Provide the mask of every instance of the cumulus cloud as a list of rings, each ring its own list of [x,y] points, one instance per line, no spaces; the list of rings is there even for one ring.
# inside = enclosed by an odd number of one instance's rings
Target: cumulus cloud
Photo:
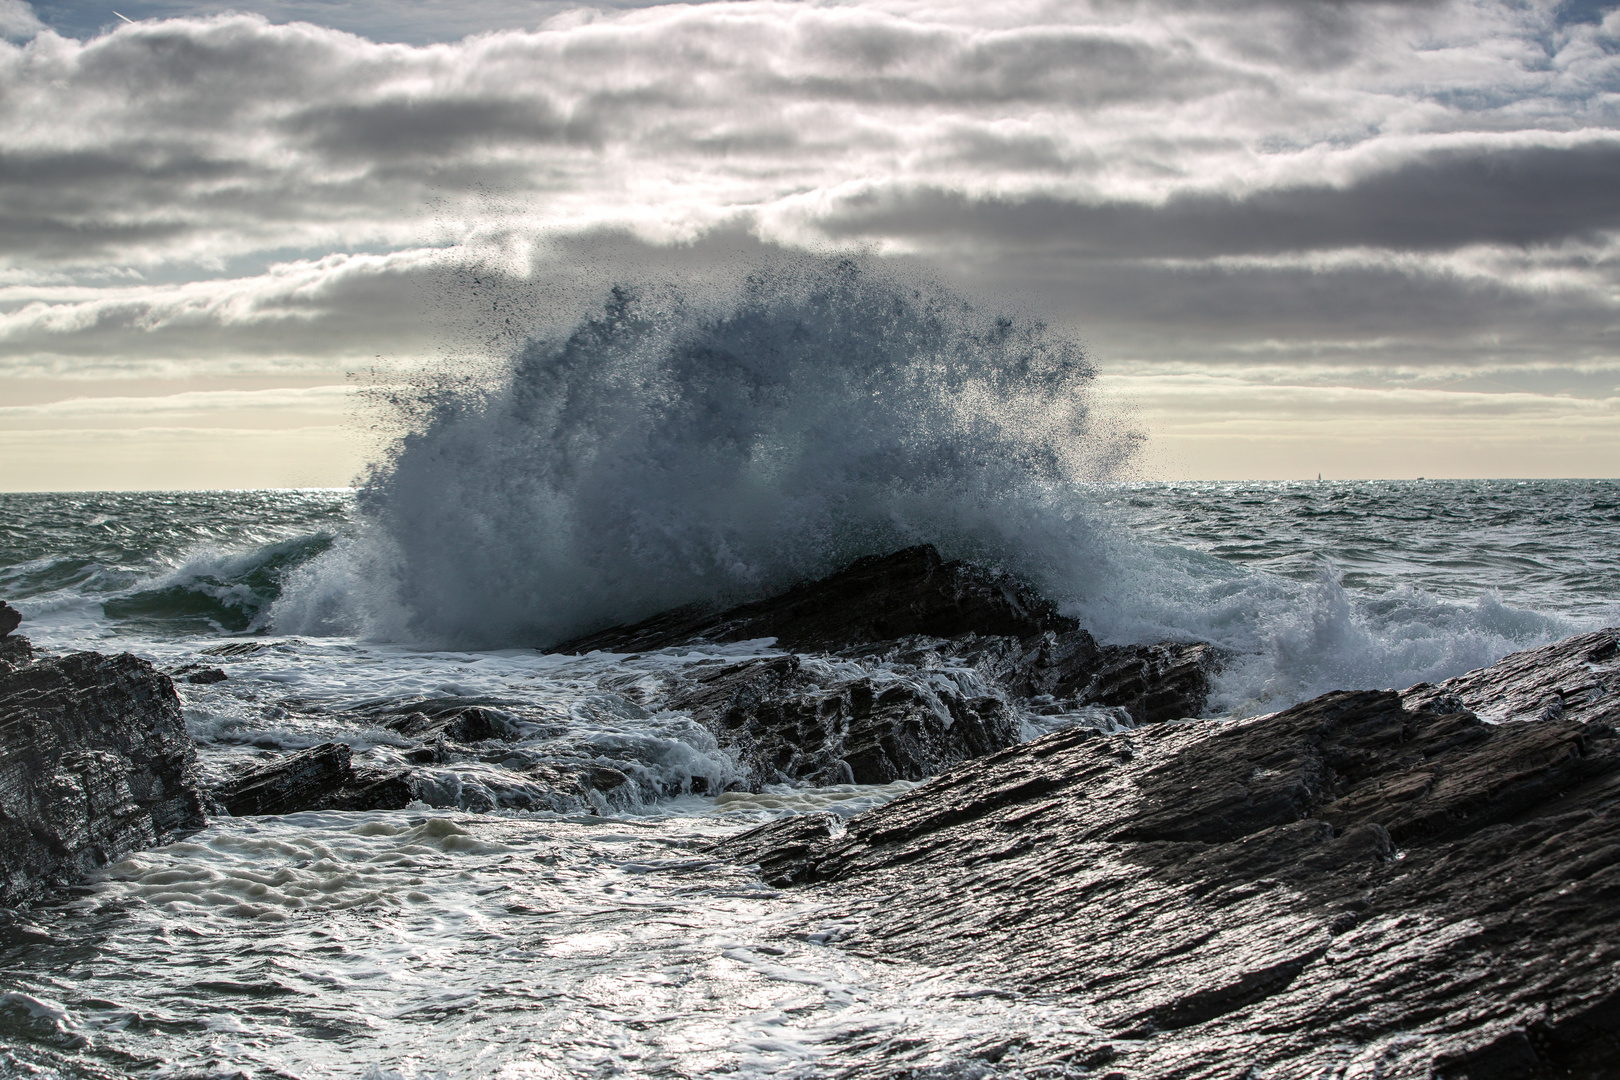
[[[30,38],[45,28],[31,5],[23,0],[0,0],[0,37],[12,39],[25,39]]]

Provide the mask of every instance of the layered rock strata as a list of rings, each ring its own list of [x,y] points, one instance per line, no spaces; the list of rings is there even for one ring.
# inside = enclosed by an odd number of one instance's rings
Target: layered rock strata
[[[50,889],[67,884],[133,850],[163,843],[205,824],[205,799],[196,783],[194,751],[171,679],[132,655],[105,656],[86,652],[34,660],[27,640],[11,637],[0,643],[0,821],[0,906],[10,907],[39,898]]]
[[[1510,658],[1438,688],[1334,693],[1264,718],[1162,724],[1115,736],[1077,727],[967,763],[847,824],[823,816],[782,821],[722,843],[719,854],[758,866],[771,883],[817,890],[847,949],[916,959],[965,973],[1005,992],[1055,996],[1091,1009],[1096,1031],[997,1046],[1026,1069],[1102,1066],[1120,1077],[1342,1076],[1487,1078],[1615,1075],[1620,1061],[1620,739],[1602,711],[1493,725],[1459,706],[1459,701],[1532,702],[1551,694],[1595,706],[1592,687],[1609,684],[1618,631],[1606,631]],[[900,1069],[909,1050],[893,1047],[890,1064]]]
[[[766,781],[881,784],[900,779],[921,780],[965,759],[982,755],[1019,741],[1021,726],[1011,706],[973,681],[937,671],[932,678],[885,673],[837,677],[818,670],[794,654],[730,664],[699,665],[661,701],[664,707],[684,711],[715,732],[722,746],[733,748],[752,775]]]
[[[1486,668],[1477,669],[1439,684],[1419,684],[1403,692],[1403,699],[1413,707],[1443,706],[1470,710],[1482,718],[1495,721],[1558,719],[1620,723],[1620,649],[1613,628],[1571,637],[1548,646],[1512,654]]]

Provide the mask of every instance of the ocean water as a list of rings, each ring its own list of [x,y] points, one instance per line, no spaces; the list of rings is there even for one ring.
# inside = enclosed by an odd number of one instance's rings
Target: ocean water
[[[352,743],[361,762],[396,764],[405,741],[364,719],[378,703],[437,700],[495,702],[515,723],[499,757],[424,770],[418,804],[405,811],[220,820],[187,841],[128,857],[67,903],[33,911],[0,940],[0,1070],[82,1076],[513,1077],[886,1075],[903,1068],[958,1070],[1009,1039],[1089,1039],[1097,1033],[1081,1010],[1061,1001],[1012,998],[943,973],[849,955],[815,904],[703,857],[707,842],[776,815],[828,808],[854,814],[908,786],[692,794],[694,776],[719,791],[734,765],[689,718],[634,709],[610,687],[704,655],[558,657],[527,646],[462,651],[348,635],[286,634],[276,618],[283,596],[366,528],[352,491],[0,495],[0,591],[25,613],[25,631],[44,649],[130,650],[166,667],[201,661],[229,673],[223,683],[179,686],[206,773],[333,738]],[[1401,685],[1458,673],[1512,651],[1620,619],[1620,482],[1421,482],[1095,485],[1089,528],[1126,572],[1116,593],[1067,602],[1106,640],[1208,637],[1234,653],[1212,712],[1259,712],[1338,686]],[[524,770],[543,760],[592,760],[633,777],[618,799],[559,805]],[[1016,1053],[974,1075],[1062,1075],[1047,1063],[1021,1073]],[[233,642],[267,646],[232,656],[208,652]],[[743,656],[769,650],[763,641],[717,650]]]
[[[596,314],[530,340],[500,371],[399,392],[401,440],[357,490],[0,495],[0,596],[19,608],[37,648],[131,651],[168,670],[195,663],[224,670],[223,682],[178,685],[206,779],[327,740],[351,744],[358,765],[403,766],[412,744],[379,724],[391,706],[481,704],[503,719],[507,735],[459,761],[412,765],[416,801],[404,811],[220,819],[187,840],[125,858],[67,899],[0,924],[0,1075],[201,1077],[1060,1076],[1085,1070],[1017,1049],[1099,1039],[1085,1009],[841,950],[842,915],[704,855],[711,841],[779,816],[819,809],[852,816],[911,786],[728,790],[738,766],[689,715],[645,708],[627,691],[707,658],[769,654],[771,640],[636,656],[551,654],[556,641],[682,603],[752,598],[866,555],[920,542],[1025,576],[1104,641],[1212,640],[1226,655],[1208,714],[1250,716],[1338,688],[1395,687],[1445,678],[1572,633],[1620,622],[1620,481],[1122,482],[1137,435],[1092,404],[1093,371],[1080,349],[1031,319],[983,312],[939,288],[839,263],[796,265],[695,300],[675,290],[617,290]],[[562,793],[543,778],[557,764],[616,769],[630,780],[607,793]]]

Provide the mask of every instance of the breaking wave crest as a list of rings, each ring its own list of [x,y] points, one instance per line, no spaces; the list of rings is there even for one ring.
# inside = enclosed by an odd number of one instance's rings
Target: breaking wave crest
[[[183,626],[239,632],[259,629],[281,591],[284,579],[297,568],[326,552],[333,545],[334,535],[325,532],[291,538],[233,554],[205,551],[192,555],[183,565],[151,582],[102,602],[106,615],[112,619],[168,626],[171,630]]]
[[[277,628],[289,632],[356,631],[403,641],[459,646],[544,645],[681,604],[740,600],[833,570],[856,557],[927,540],[948,554],[1013,569],[1070,597],[1084,588],[1088,529],[1084,484],[1114,477],[1130,458],[1137,436],[1097,418],[1089,392],[1095,373],[1079,345],[1032,319],[982,310],[942,287],[857,262],[808,260],[752,275],[722,299],[696,299],[676,288],[614,288],[600,311],[565,333],[528,342],[495,387],[438,395],[359,495],[364,527],[356,539],[299,576],[275,610]]]

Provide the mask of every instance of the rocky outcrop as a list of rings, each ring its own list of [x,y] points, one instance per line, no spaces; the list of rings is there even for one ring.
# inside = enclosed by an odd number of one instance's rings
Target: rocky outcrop
[[[26,638],[20,637],[0,637],[0,674],[32,662],[34,655],[31,642]]]
[[[1205,707],[1219,659],[1204,642],[1104,646],[1024,582],[965,562],[947,562],[927,545],[857,561],[842,571],[774,597],[718,612],[689,607],[564,643],[556,651],[625,653],[766,639],[793,655],[735,662],[705,662],[653,692],[639,676],[631,694],[644,708],[688,711],[738,754],[756,785],[785,781],[877,783],[930,776],[954,763],[1012,745],[1024,736],[1020,713],[1063,716],[1096,707],[1123,709],[1136,724],[1198,715]]]
[[[1419,684],[1405,691],[1402,698],[1414,707],[1434,707],[1439,704],[1471,711],[1485,719],[1496,721],[1558,719],[1620,723],[1620,630],[1606,629],[1565,639],[1550,645],[1509,655],[1487,668],[1477,669],[1439,684]]]
[[[167,672],[173,679],[180,680],[193,685],[211,685],[225,680],[229,677],[222,669],[196,663],[186,663]]]
[[[21,613],[4,601],[0,601],[0,639],[4,639],[17,629],[22,620]]]
[[[172,682],[145,661],[130,655],[107,656],[86,652],[31,661],[31,650],[24,639],[6,638],[0,656],[0,903],[7,907],[27,902],[131,851],[161,843],[205,824],[205,801],[196,783],[194,753]]]
[[[355,810],[402,809],[415,797],[405,770],[357,770],[352,763],[352,749],[344,743],[325,743],[284,757],[239,776],[213,790],[214,797],[233,816],[275,815],[314,810]]]
[[[770,598],[715,613],[696,608],[677,609],[630,626],[613,628],[553,647],[556,653],[636,652],[702,642],[715,643],[774,638],[785,651],[835,652],[859,645],[916,636],[950,638],[969,633],[1030,638],[1047,631],[1075,631],[1079,624],[1059,614],[1053,604],[1016,579],[963,562],[945,562],[931,545],[922,545],[887,555],[862,558],[841,571]]]
[[[988,753],[1019,740],[1020,722],[1005,701],[983,693],[975,694],[942,675],[930,680],[893,674],[832,678],[808,668],[799,656],[789,655],[729,664],[700,665],[662,702],[666,708],[686,711],[718,735],[722,747],[733,747],[758,784],[785,782],[882,784],[900,779],[920,780],[962,760]]]
[[[770,883],[816,890],[820,914],[841,928],[840,944],[862,953],[907,957],[965,973],[1008,992],[1056,995],[1091,1012],[1096,1032],[1030,1038],[1015,1046],[1022,1069],[1104,1064],[1117,1077],[1347,1076],[1485,1078],[1613,1075],[1620,1063],[1620,737],[1608,723],[1565,716],[1495,725],[1457,707],[1457,700],[1528,701],[1547,691],[1576,699],[1609,656],[1599,635],[1538,651],[1566,675],[1551,682],[1521,654],[1439,690],[1340,692],[1252,721],[1165,723],[1114,736],[1076,727],[967,763],[847,824],[816,817],[780,821],[721,844],[721,855],[758,865]],[[891,1075],[909,1051],[893,1047],[890,1064],[851,1075]]]
[[[371,711],[369,718],[396,732],[410,737],[429,740],[444,737],[463,744],[510,738],[515,732],[515,723],[506,713],[495,707],[466,704],[464,700],[448,701],[422,701]]]

